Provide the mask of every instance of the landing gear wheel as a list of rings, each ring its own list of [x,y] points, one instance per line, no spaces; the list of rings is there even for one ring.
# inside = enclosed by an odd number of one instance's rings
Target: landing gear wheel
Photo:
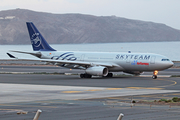
[[[85,78],[85,74],[80,74],[80,78]]]
[[[152,78],[155,79],[157,78],[157,75],[153,75]]]
[[[107,73],[109,74],[105,77],[109,77],[109,78],[113,77],[113,73]]]
[[[92,78],[92,75],[86,74],[80,74],[80,78]]]
[[[84,73],[86,79],[87,78],[91,78],[92,76],[93,75],[85,74]]]

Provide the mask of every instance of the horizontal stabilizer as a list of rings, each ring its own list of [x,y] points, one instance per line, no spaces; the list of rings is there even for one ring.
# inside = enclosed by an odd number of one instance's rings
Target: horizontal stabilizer
[[[34,53],[36,52],[29,52],[17,51],[10,51],[12,52],[23,53],[32,55],[36,57],[41,58],[42,54],[39,52]]]
[[[9,53],[7,53],[10,58],[16,58],[16,57]]]

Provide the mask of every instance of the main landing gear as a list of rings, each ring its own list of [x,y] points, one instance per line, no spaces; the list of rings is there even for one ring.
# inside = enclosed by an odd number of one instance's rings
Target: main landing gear
[[[113,77],[113,73],[108,73],[107,76],[104,77],[112,78]]]
[[[80,78],[92,78],[92,75],[86,74],[80,74]]]
[[[80,74],[80,78],[92,78],[92,75],[86,74]],[[103,76],[109,78],[113,77],[113,73],[108,73],[107,76]]]
[[[155,79],[157,78],[158,71],[157,70],[153,72],[153,74],[152,78]]]

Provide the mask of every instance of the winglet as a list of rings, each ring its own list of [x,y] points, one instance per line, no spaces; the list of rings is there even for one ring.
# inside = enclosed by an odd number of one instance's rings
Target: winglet
[[[6,54],[11,58],[17,58],[14,56],[9,53]]]

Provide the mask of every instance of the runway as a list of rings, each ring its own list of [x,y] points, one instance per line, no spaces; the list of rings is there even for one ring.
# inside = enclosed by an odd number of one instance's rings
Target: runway
[[[57,67],[45,66],[47,67],[39,66],[0,66],[1,77],[0,78],[0,97],[1,95],[0,104],[0,119],[6,120],[23,119],[33,119],[36,110],[40,108],[43,112],[41,115],[39,120],[59,119],[68,120],[87,120],[91,119],[96,120],[112,120],[117,119],[120,112],[126,115],[125,116],[124,119],[128,120],[145,119],[162,119],[166,120],[171,119],[176,119],[180,117],[179,113],[176,112],[180,110],[180,107],[176,106],[169,108],[169,106],[154,106],[150,109],[148,105],[137,105],[132,107],[130,102],[132,98],[137,101],[140,100],[156,100],[164,98],[169,99],[174,96],[179,97],[180,95],[180,86],[178,77],[162,77],[165,75],[176,75],[180,73],[180,69],[170,69],[166,71],[158,73],[162,76],[157,79],[152,79],[151,77],[129,76],[123,75],[112,78],[105,78],[95,77],[91,79],[80,79],[78,75],[51,74],[47,74],[49,72],[53,73],[56,72],[64,73],[63,72],[79,73],[77,71],[66,69],[60,69]],[[16,111],[27,111],[29,114],[16,115]],[[150,75],[150,73],[143,73],[146,75]],[[11,71],[14,74],[10,74]],[[45,74],[39,74],[44,72]]]

